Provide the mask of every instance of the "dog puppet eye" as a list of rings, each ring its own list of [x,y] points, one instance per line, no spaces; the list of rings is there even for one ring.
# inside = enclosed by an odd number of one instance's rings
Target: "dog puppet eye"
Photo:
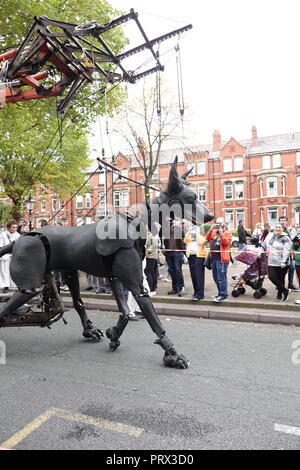
[[[194,203],[194,202],[196,198],[196,194],[189,196],[186,198],[186,203],[190,203],[190,204]]]

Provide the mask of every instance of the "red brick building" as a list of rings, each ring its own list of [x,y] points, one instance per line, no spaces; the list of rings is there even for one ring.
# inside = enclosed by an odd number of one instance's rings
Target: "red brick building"
[[[266,137],[258,137],[256,129],[253,125],[251,139],[238,141],[232,136],[227,142],[223,142],[219,131],[214,132],[211,144],[194,147],[188,151],[182,148],[176,148],[161,152],[160,163],[152,182],[153,187],[162,187],[167,183],[170,166],[177,154],[179,162],[178,167],[179,175],[194,165],[194,169],[189,179],[201,201],[217,216],[224,216],[231,228],[235,228],[239,220],[243,219],[247,228],[253,229],[257,222],[274,224],[282,214],[290,218],[295,217],[299,223],[300,211],[300,132]],[[93,222],[106,213],[110,213],[114,208],[121,209],[144,200],[144,189],[136,184],[121,178],[111,172],[98,169],[96,161],[91,164],[88,173],[91,174],[97,170],[90,180],[90,192],[78,195],[71,202],[61,201],[48,190],[46,195],[37,191],[35,196],[36,204],[33,213],[33,225],[37,227],[40,219],[44,218],[48,220],[65,204],[59,215],[67,215],[71,225]],[[138,164],[132,159],[119,153],[114,163],[121,171],[121,175],[131,178],[136,181],[143,182],[143,174]],[[109,190],[106,198],[105,189]],[[57,221],[58,216],[51,221]],[[155,196],[155,191],[150,195]]]

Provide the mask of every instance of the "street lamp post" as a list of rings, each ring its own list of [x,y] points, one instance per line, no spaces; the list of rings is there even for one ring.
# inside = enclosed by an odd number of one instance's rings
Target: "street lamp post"
[[[25,201],[26,207],[28,211],[29,217],[29,231],[32,231],[32,213],[34,209],[35,205],[35,201],[32,197],[31,194],[28,199]]]

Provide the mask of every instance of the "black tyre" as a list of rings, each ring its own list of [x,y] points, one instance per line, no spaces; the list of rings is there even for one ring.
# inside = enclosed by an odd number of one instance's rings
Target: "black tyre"
[[[236,248],[238,248],[239,242],[235,240],[234,240],[231,245],[231,247]]]
[[[240,295],[239,290],[238,288],[237,290],[233,290],[232,292],[232,296],[234,297],[238,297]]]
[[[260,291],[258,290],[259,291],[255,291],[253,295],[255,297],[253,298],[259,299],[263,296],[262,295]]]
[[[246,290],[244,287],[240,287],[239,289],[238,287],[238,290],[240,294],[241,295],[245,294]]]
[[[267,294],[267,290],[265,288],[261,288],[260,291],[262,296],[266,295]]]

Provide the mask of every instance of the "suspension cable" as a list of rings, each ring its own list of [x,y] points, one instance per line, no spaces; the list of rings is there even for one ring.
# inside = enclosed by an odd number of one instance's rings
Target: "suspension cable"
[[[95,171],[85,180],[85,181],[76,192],[72,194],[72,195],[67,201],[64,205],[64,207],[75,197],[88,182],[98,171],[100,166],[99,164]],[[49,220],[49,222],[55,218],[61,211],[64,208],[60,208]]]
[[[110,186],[104,193],[101,197],[99,195],[96,202],[90,209],[76,224],[77,227],[91,212],[98,204],[98,203],[102,201],[102,199],[106,198],[107,195],[110,190],[120,177],[120,175],[119,173],[114,181],[112,179],[112,182]]]
[[[181,57],[179,44],[179,40],[176,46],[175,45],[176,57],[177,75],[178,91],[179,109],[181,117],[183,121],[184,111],[184,106],[183,85],[182,74]]]

